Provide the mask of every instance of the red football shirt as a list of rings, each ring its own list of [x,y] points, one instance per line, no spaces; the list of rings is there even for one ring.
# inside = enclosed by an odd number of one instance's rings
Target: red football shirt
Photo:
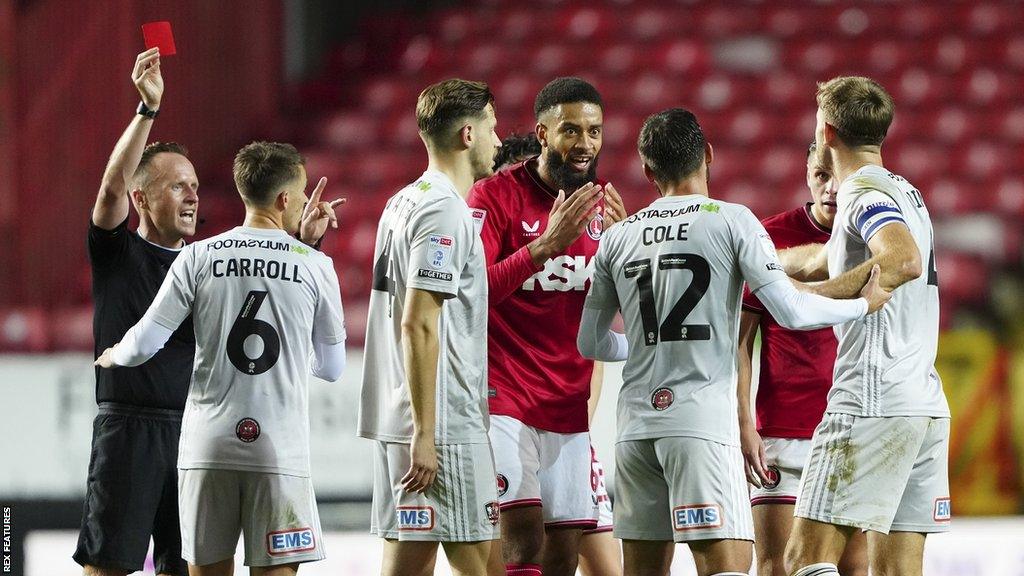
[[[756,297],[744,288],[743,309],[761,314],[760,328],[762,337],[759,384],[755,405],[758,432],[764,436],[787,438],[811,438],[825,410],[827,394],[832,384],[833,369],[837,352],[837,341],[831,328],[808,331],[788,330],[779,325]],[[831,233],[813,220],[810,211],[811,203],[802,207],[767,218],[762,222],[777,248],[781,249],[811,243],[826,243]]]
[[[557,193],[542,182],[536,171],[536,160],[532,159],[512,166],[474,184],[467,200],[477,220],[483,219],[481,234],[488,266],[489,297],[488,356],[489,407],[492,414],[510,416],[538,429],[564,433],[588,431],[587,407],[593,363],[579,355],[576,343],[584,301],[591,279],[593,262],[602,230],[601,214],[593,219],[585,232],[561,254],[547,261],[541,269],[534,266],[526,246],[544,232]]]

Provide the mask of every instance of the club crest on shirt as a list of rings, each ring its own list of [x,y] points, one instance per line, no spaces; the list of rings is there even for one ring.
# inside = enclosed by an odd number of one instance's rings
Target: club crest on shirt
[[[488,519],[492,526],[497,524],[499,520],[500,514],[500,507],[498,501],[493,501],[485,504],[485,511]]]
[[[237,438],[243,442],[248,443],[254,442],[260,435],[260,425],[255,419],[249,418],[242,418],[236,425],[235,432]]]
[[[428,531],[434,528],[435,516],[433,507],[428,506],[398,506],[396,509],[396,515],[399,531]]]
[[[428,238],[428,247],[427,254],[428,264],[435,269],[439,269],[443,268],[450,262],[451,258],[452,249],[454,245],[454,239],[449,236],[431,234]]]
[[[699,504],[701,505],[679,506],[672,510],[672,514],[673,526],[676,531],[681,531],[699,529],[716,528],[722,526],[722,516],[720,507],[716,504]]]
[[[524,236],[531,237],[535,237],[540,235],[539,229],[540,221],[536,220],[531,224],[529,224],[525,221],[521,221],[521,225],[524,231]]]
[[[601,238],[603,231],[603,217],[601,214],[597,214],[589,221],[587,228],[587,233],[590,238],[596,241]]]
[[[652,393],[651,402],[652,406],[655,410],[662,411],[671,406],[674,401],[674,395],[671,389],[667,388],[659,388]]]
[[[501,474],[497,474],[496,478],[497,484],[497,491],[499,496],[504,496],[507,492],[509,488],[509,484],[507,478]]]
[[[310,527],[281,531],[271,532],[267,534],[267,550],[270,555],[279,555],[310,551],[316,548],[315,537]]]
[[[768,477],[768,481],[763,484],[763,488],[769,490],[777,488],[781,481],[781,475],[779,469],[774,465],[769,465],[766,469],[766,476]]]

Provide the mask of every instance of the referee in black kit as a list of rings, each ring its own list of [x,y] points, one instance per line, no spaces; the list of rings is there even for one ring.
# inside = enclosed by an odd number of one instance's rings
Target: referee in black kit
[[[94,425],[83,520],[74,560],[84,567],[86,576],[118,576],[142,570],[152,535],[156,574],[187,575],[187,564],[182,560],[177,495],[177,454],[182,415],[191,378],[195,344],[192,321],[188,317],[153,360],[135,368],[116,370],[96,369],[98,413]],[[118,341],[146,312],[185,241],[196,232],[198,179],[183,147],[173,143],[146,143],[164,91],[158,51],[155,47],[138,55],[131,77],[142,98],[136,115],[118,141],[108,163],[93,210],[88,235],[88,250],[92,271],[92,291],[95,306],[93,324],[95,356]],[[137,231],[128,230],[129,196],[141,219]]]

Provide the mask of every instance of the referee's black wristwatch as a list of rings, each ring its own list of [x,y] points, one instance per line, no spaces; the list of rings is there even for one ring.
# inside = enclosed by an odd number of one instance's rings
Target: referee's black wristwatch
[[[159,113],[159,110],[153,110],[147,107],[143,101],[140,101],[139,105],[136,110],[138,114],[148,118],[152,120],[156,119]]]

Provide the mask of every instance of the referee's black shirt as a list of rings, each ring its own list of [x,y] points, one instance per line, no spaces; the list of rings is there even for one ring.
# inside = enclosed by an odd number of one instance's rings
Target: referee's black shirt
[[[169,269],[179,252],[154,245],[139,236],[137,232],[127,230],[128,218],[109,232],[89,222],[88,250],[92,271],[92,292],[94,303],[93,327],[96,357],[121,340],[128,330],[139,321],[153,301]],[[195,344],[192,319],[190,315],[173,334],[165,346],[150,360],[134,368],[102,369],[96,366],[97,402],[114,402],[142,407],[183,410],[192,373]]]

